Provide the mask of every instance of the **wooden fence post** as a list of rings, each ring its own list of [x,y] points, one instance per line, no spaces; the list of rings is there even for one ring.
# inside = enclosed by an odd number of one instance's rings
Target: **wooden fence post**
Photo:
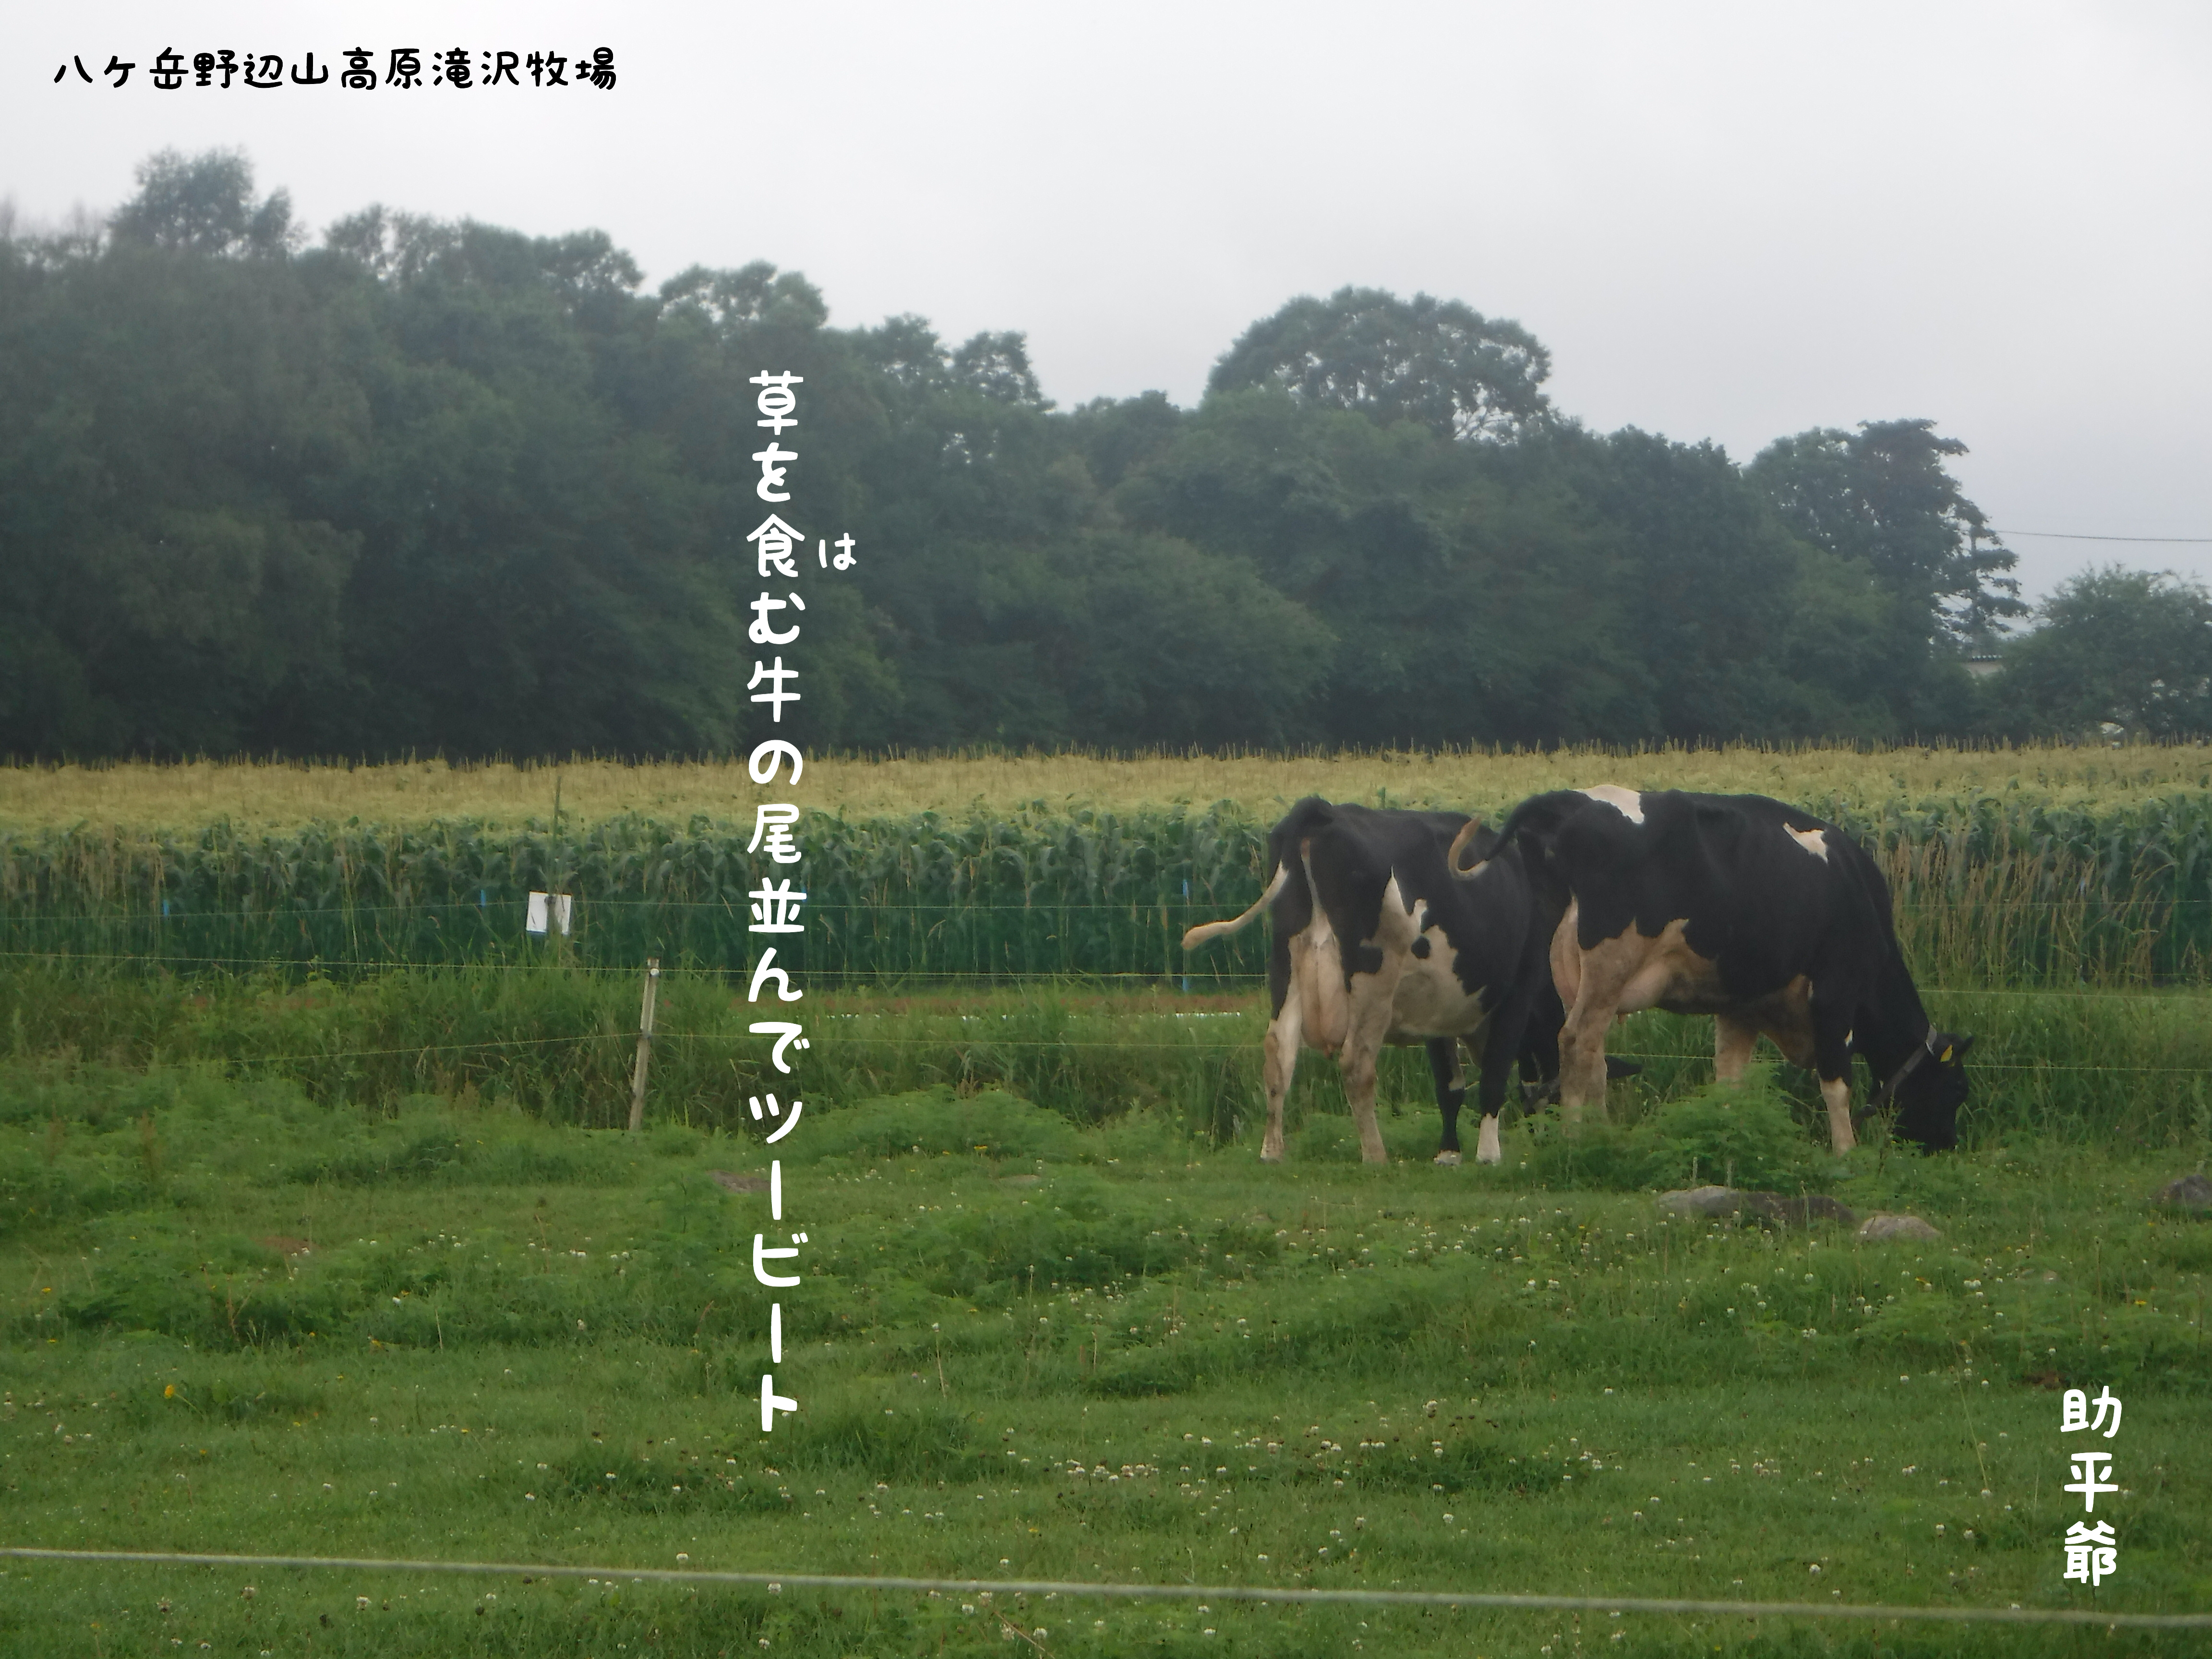
[[[649,958],[643,993],[639,1036],[634,1071],[628,1129],[633,1133],[641,1130],[645,1096],[653,1029],[658,978],[659,974],[658,958]]]

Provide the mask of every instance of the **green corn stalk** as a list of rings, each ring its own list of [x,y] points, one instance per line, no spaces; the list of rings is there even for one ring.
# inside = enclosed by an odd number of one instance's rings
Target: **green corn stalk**
[[[222,823],[153,836],[92,828],[0,832],[0,948],[12,957],[135,963],[179,972],[275,970],[344,977],[400,964],[632,967],[650,955],[678,967],[742,973],[757,952],[746,895],[763,879],[797,874],[808,895],[804,935],[779,938],[780,957],[826,987],[946,981],[978,985],[1044,977],[1192,981],[1194,988],[1248,984],[1264,972],[1267,930],[1256,927],[1185,959],[1176,944],[1186,926],[1243,910],[1260,892],[1267,823],[1234,806],[1056,810],[1040,801],[1012,814],[854,818],[812,812],[799,826],[805,862],[780,868],[744,853],[750,825],[695,817],[682,825],[630,816],[585,824],[448,820],[407,826],[321,823],[280,834]],[[2212,956],[2212,793],[2194,792],[2094,807],[2007,796],[1805,803],[1874,848],[1891,878],[1901,941],[1923,983],[1966,986],[2196,982]],[[579,932],[565,957],[521,933],[523,901],[533,889],[574,894]],[[1469,803],[1494,817],[1511,802]]]

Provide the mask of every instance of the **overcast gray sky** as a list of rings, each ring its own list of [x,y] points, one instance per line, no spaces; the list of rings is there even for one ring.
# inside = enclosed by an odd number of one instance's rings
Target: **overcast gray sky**
[[[2212,538],[2212,8],[2173,4],[856,4],[288,3],[216,1],[11,8],[11,88],[0,103],[0,194],[34,222],[118,204],[150,151],[239,146],[314,229],[369,203],[548,233],[602,228],[659,281],[686,265],[768,259],[812,278],[846,326],[915,311],[954,341],[982,328],[1025,331],[1046,392],[1065,404],[1155,388],[1192,404],[1214,359],[1243,329],[1293,295],[1354,283],[1449,296],[1524,324],[1553,350],[1555,402],[1590,424],[1716,440],[1743,460],[1778,434],[1874,418],[1929,416],[1972,447],[1957,470],[1994,523],[2019,531]],[[500,88],[155,90],[147,74],[163,47],[339,60],[345,47],[494,50],[585,52],[615,52],[615,90]],[[2106,559],[2212,577],[2212,547],[2045,540],[2014,540],[2029,592]],[[121,90],[52,75],[77,57],[97,76],[114,56],[139,64]]]

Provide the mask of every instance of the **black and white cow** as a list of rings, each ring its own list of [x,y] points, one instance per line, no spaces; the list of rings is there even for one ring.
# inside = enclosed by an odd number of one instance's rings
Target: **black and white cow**
[[[1445,854],[1468,821],[1456,814],[1370,809],[1309,798],[1297,802],[1268,835],[1267,884],[1260,899],[1238,918],[1192,927],[1182,940],[1185,951],[1239,929],[1268,909],[1273,930],[1269,970],[1272,1018],[1266,1037],[1265,1081],[1268,1120],[1261,1157],[1272,1163],[1283,1158],[1283,1109],[1303,1043],[1337,1057],[1366,1162],[1388,1159],[1375,1118],[1376,1064],[1382,1045],[1422,1043],[1427,1048],[1444,1124],[1437,1163],[1458,1164],[1457,1113],[1466,1094],[1457,1046],[1480,1035],[1479,1161],[1499,1161],[1498,1115],[1516,1058],[1547,1075],[1557,1069],[1553,1038],[1562,1011],[1551,986],[1545,955],[1558,913],[1546,910],[1522,872],[1519,851],[1483,834],[1471,843],[1489,860],[1479,877],[1453,880]]]
[[[1538,794],[1513,809],[1493,844],[1519,850],[1527,879],[1563,913],[1551,946],[1552,975],[1568,1011],[1561,1036],[1561,1109],[1570,1121],[1591,1100],[1604,1112],[1604,1034],[1614,1017],[1651,1007],[1717,1017],[1716,1071],[1723,1080],[1741,1078],[1759,1033],[1768,1035],[1790,1060],[1817,1073],[1836,1152],[1856,1144],[1850,1104],[1852,1054],[1863,1054],[1880,1087],[1868,1113],[1896,1100],[1896,1133],[1934,1150],[1956,1146],[1956,1113],[1968,1093],[1963,1060],[1973,1039],[1932,1027],[1894,936],[1890,890],[1871,856],[1838,827],[1771,799],[1601,787]],[[1463,830],[1448,855],[1454,873],[1479,883],[1500,854],[1483,855],[1478,836]]]

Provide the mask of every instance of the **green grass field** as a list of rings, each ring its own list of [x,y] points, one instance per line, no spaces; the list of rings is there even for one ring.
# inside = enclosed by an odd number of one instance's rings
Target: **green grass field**
[[[748,1095],[775,1087],[742,987],[749,785],[732,767],[11,769],[0,781],[0,1540],[15,1546],[524,1561],[609,1568],[586,1579],[0,1562],[0,1655],[915,1655],[2195,1654],[2206,1633],[1059,1598],[689,1588],[633,1579],[654,1568],[2170,1612],[2210,1612],[2212,1224],[2150,1206],[2154,1189],[2212,1158],[2212,809],[2202,749],[1105,759],[1036,757],[817,763],[808,777],[811,905],[805,1120],[786,1143],[787,1231],[809,1232],[776,1380],[800,1412],[759,1432],[769,1307],[749,1248],[770,1223]],[[1924,1159],[1875,1140],[1839,1163],[1802,1075],[1713,1091],[1709,1023],[1644,1013],[1608,1040],[1646,1066],[1579,1135],[1513,1119],[1504,1168],[1439,1170],[1427,1068],[1417,1050],[1384,1055],[1386,1170],[1359,1165],[1333,1066],[1310,1054],[1290,1102],[1291,1163],[1259,1164],[1261,930],[1186,960],[1180,930],[1249,902],[1263,827],[1296,794],[1483,808],[1591,779],[1768,791],[1830,809],[1881,848],[1930,1013],[1978,1036],[1960,1153]],[[2109,1385],[2126,1403],[2114,1455],[2118,1574],[2093,1592],[2059,1576],[2072,1496],[2060,1390]],[[1655,1192],[1714,1179],[1913,1212],[1942,1230],[1933,1243],[1663,1218]],[[644,957],[664,961],[646,1133],[623,1136]],[[578,893],[574,941],[521,939],[525,891]]]
[[[1947,1159],[1866,1148],[1821,1184],[1858,1209],[1911,1209],[1943,1231],[1940,1243],[1855,1245],[1847,1234],[1661,1219],[1650,1194],[1564,1187],[1551,1152],[1516,1133],[1504,1170],[1432,1168],[1433,1113],[1413,1103],[1384,1122],[1398,1164],[1346,1164],[1341,1118],[1310,1112],[1283,1167],[1260,1165],[1252,1139],[1205,1149],[1154,1113],[1086,1129],[1001,1093],[847,1104],[786,1142],[787,1224],[811,1233],[776,1380],[802,1408],[764,1439],[757,1418],[768,1310],[747,1255],[768,1200],[712,1178],[765,1170],[757,1142],[665,1124],[636,1139],[422,1101],[389,1115],[319,1106],[289,1084],[187,1073],[154,1106],[143,1075],[86,1070],[68,1087],[9,1068],[0,1153],[77,1194],[71,1221],[15,1214],[0,1247],[0,1450],[11,1543],[922,1575],[2176,1610],[2212,1607],[2205,1311],[2212,1228],[2154,1212],[2145,1195],[2207,1153],[2203,1128],[2156,1152],[1999,1139]],[[720,1591],[569,1581],[9,1563],[0,1596],[0,1651],[30,1654],[902,1654],[2203,1652],[2190,1635],[1489,1613]],[[2104,1383],[2126,1402],[2115,1454],[2120,1574],[2093,1594],[2058,1576],[2071,1496],[2056,1389]]]

